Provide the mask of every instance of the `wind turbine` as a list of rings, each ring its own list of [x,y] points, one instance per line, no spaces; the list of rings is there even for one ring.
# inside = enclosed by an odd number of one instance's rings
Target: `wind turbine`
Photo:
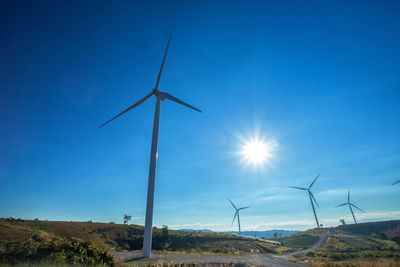
[[[395,182],[391,185],[394,185],[398,183],[400,183],[400,180],[399,180]]]
[[[343,206],[348,205],[352,214],[355,224],[357,224],[357,222],[352,209],[352,206],[361,211],[361,212],[365,212],[363,211],[359,208],[350,202],[350,190],[348,190],[348,199],[347,203],[342,204],[335,207],[335,208]]]
[[[233,216],[232,226],[233,224],[233,223],[237,215],[238,222],[239,234],[241,233],[240,220],[239,215],[239,211],[245,209],[249,208],[251,206],[249,206],[238,208],[234,205],[232,201],[228,198],[229,201],[232,205],[236,211],[234,217]]]
[[[147,258],[151,256],[152,232],[153,215],[154,193],[156,169],[156,166],[158,154],[158,139],[159,127],[160,105],[161,100],[169,99],[170,100],[195,110],[201,112],[200,110],[184,102],[165,92],[162,92],[158,90],[161,77],[167,53],[171,38],[171,35],[168,41],[162,62],[154,89],[147,95],[117,115],[101,125],[98,128],[102,127],[113,120],[141,104],[149,98],[154,95],[156,96],[156,103],[153,127],[151,151],[149,173],[148,187],[147,198],[146,213],[144,233],[143,250],[143,257]]]
[[[315,179],[310,185],[308,188],[304,188],[298,187],[288,186],[291,188],[300,189],[298,190],[303,190],[307,191],[310,199],[311,204],[314,214],[316,222],[318,228],[320,228],[320,227],[315,210],[315,209],[313,201],[319,208],[319,206],[312,193],[310,190],[313,185],[320,175],[318,175]]]

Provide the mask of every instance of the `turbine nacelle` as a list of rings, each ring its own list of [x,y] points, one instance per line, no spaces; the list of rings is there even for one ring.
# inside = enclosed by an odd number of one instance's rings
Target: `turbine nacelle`
[[[154,95],[159,96],[158,92],[160,92],[158,90],[154,88],[152,91]],[[161,96],[161,101],[163,101],[167,98]]]

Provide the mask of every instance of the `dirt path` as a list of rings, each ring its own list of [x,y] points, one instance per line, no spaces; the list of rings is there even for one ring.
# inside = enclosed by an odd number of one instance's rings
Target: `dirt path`
[[[182,263],[189,264],[194,263],[203,266],[209,265],[214,266],[234,264],[237,266],[266,266],[289,267],[304,267],[305,265],[294,263],[289,261],[289,258],[314,250],[322,246],[326,241],[330,232],[328,228],[325,233],[320,238],[311,248],[305,250],[293,252],[282,256],[275,256],[263,254],[247,255],[218,255],[186,254],[152,254],[152,258],[143,258],[141,253],[117,252],[112,252],[117,262],[134,263],[139,266],[151,263]]]

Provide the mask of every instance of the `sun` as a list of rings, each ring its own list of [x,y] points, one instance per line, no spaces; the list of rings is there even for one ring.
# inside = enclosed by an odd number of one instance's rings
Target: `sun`
[[[259,164],[265,161],[268,154],[267,148],[266,144],[259,140],[252,140],[244,145],[243,148],[242,152],[246,160],[254,164]]]
[[[256,138],[253,139],[248,141],[245,141],[243,146],[241,152],[246,162],[253,165],[260,165],[268,161],[272,156],[273,149],[275,148],[276,144],[275,142],[267,142],[263,140]]]

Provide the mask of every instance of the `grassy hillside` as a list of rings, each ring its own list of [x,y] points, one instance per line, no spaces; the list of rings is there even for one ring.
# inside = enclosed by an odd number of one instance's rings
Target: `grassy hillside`
[[[400,266],[400,246],[398,242],[400,234],[400,221],[385,221],[381,222],[364,223],[348,225],[342,225],[331,229],[331,234],[324,246],[312,252],[297,258],[296,261],[317,266]]]
[[[396,242],[400,245],[400,220],[392,220],[394,221],[389,221],[365,223],[356,224],[348,225],[343,225],[336,227],[334,231],[338,233],[349,234],[364,236],[368,236],[382,239],[387,240],[387,239],[392,240]]]
[[[280,238],[272,239],[281,243],[269,243],[262,240],[256,239],[225,233],[165,230],[153,228],[153,242],[152,246],[154,250],[167,251],[197,253],[213,253],[234,254],[261,253],[282,254],[310,247],[316,241],[323,230],[315,229],[297,233],[293,235]],[[100,245],[102,248],[113,251],[128,251],[141,250],[143,242],[143,226],[102,223],[79,222],[46,221],[30,220],[20,221],[0,220],[0,240],[5,241],[26,240],[38,233],[69,239],[76,238],[86,241],[93,241]]]
[[[375,266],[400,266],[400,247],[398,243],[400,234],[400,221],[388,221],[351,225],[343,225],[331,229],[331,234],[324,246],[313,252],[308,253],[294,260],[315,266],[342,266],[339,264],[354,264],[351,266],[367,266],[371,263]],[[132,251],[141,249],[143,240],[143,227],[135,225],[125,225],[106,223],[75,222],[35,221],[30,220],[22,221],[3,220],[0,223],[0,249],[11,244],[15,247],[22,242],[43,242],[55,240],[71,240],[94,241],[101,247],[109,251]],[[321,234],[326,230],[322,229],[314,229],[302,232],[287,237],[271,239],[280,243],[269,243],[265,241],[224,233],[190,232],[153,228],[153,249],[169,253],[223,253],[236,254],[259,253],[284,254],[290,252],[307,248],[313,245]]]
[[[0,220],[0,241],[22,241],[27,240],[37,233],[46,233],[43,235],[55,236],[67,239],[76,238],[86,241],[94,241],[102,247],[108,250],[119,251],[124,251],[141,250],[143,241],[143,227],[135,225],[126,225],[102,223],[78,222],[44,221],[34,221],[30,220],[20,221]],[[218,233],[188,232],[153,228],[153,249],[167,251],[206,252],[239,254],[242,253],[261,253],[274,252],[271,245],[267,243],[249,238],[239,236],[230,234]]]

